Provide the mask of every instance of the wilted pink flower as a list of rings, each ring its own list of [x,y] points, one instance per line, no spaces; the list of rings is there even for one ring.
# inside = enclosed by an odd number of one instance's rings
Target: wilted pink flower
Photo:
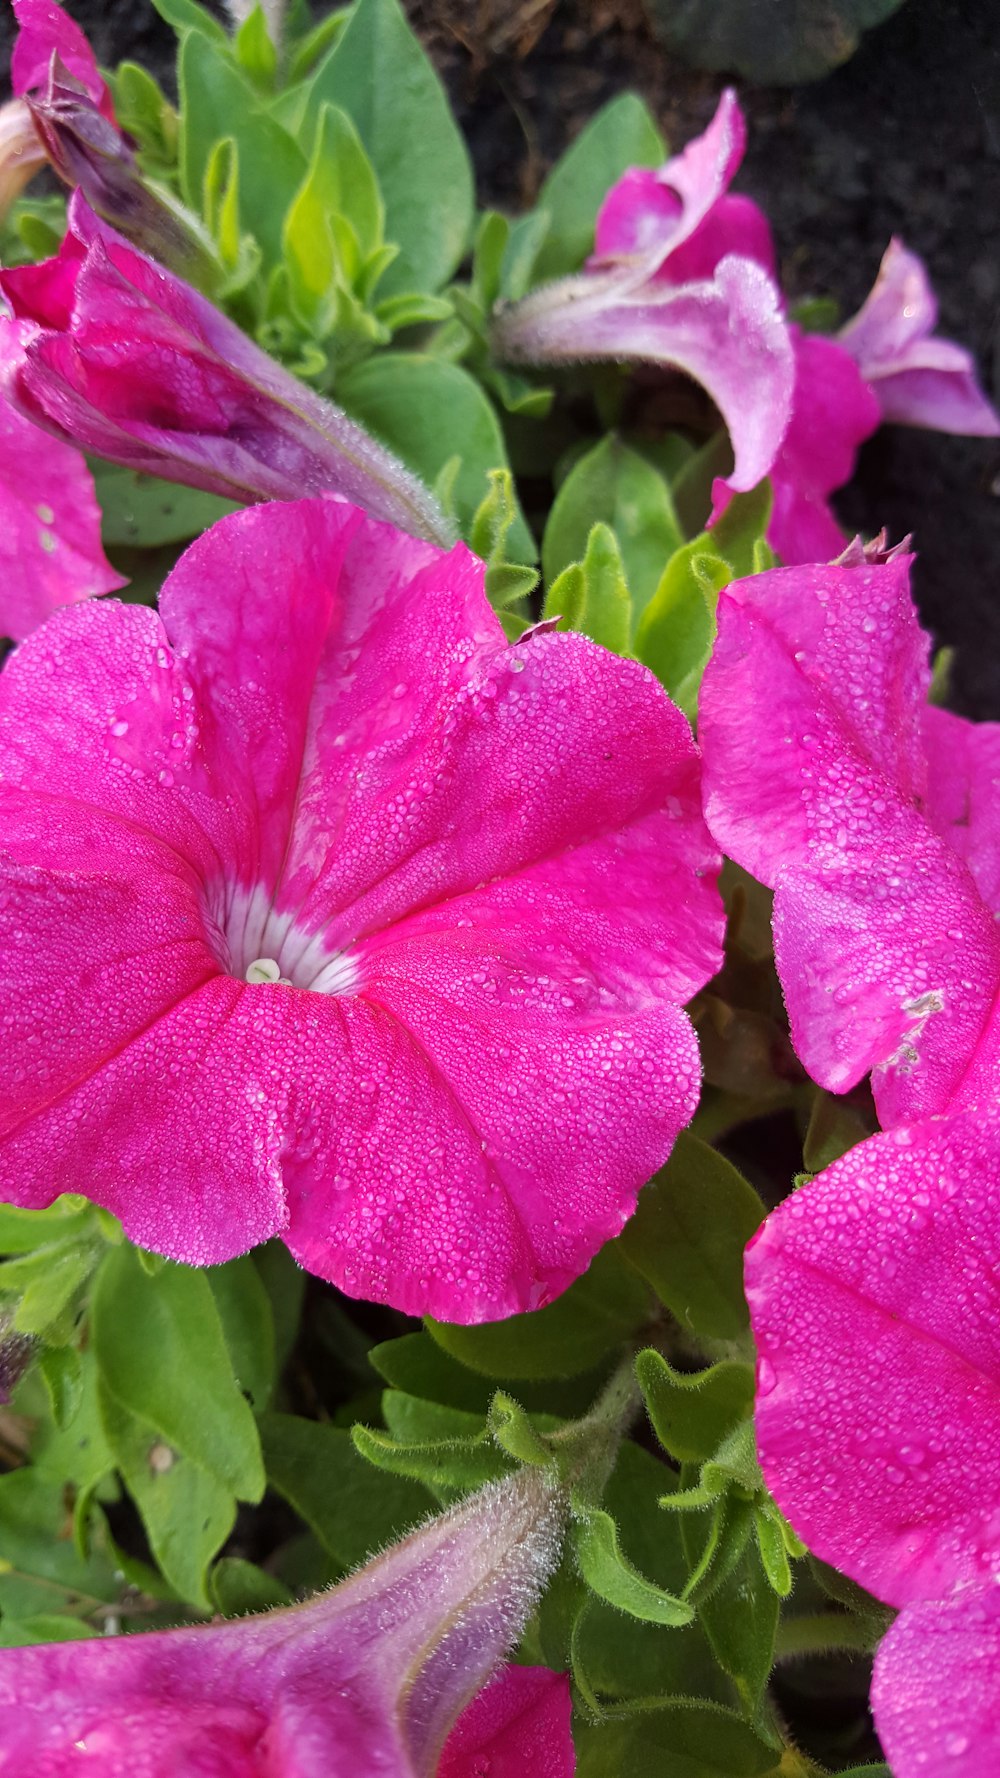
[[[140,1245],[198,1265],[223,1260],[279,1232],[303,1264],[354,1293],[460,1322],[511,1314],[557,1295],[621,1225],[698,1102],[697,1042],[681,1006],[718,967],[721,930],[715,854],[701,819],[698,758],[686,723],[647,670],[570,633],[536,633],[509,647],[483,593],[484,565],[460,545],[449,556],[371,522],[346,504],[316,501],[249,509],[221,522],[189,548],[165,585],[159,613],[103,602],[60,614],[18,650],[0,677],[0,1052],[0,1198],[36,1207],[71,1189],[109,1207]]]
[[[953,341],[933,337],[937,322],[937,303],[923,262],[894,237],[886,251],[874,287],[859,312],[841,330],[839,340],[856,361],[863,376],[877,398],[884,420],[960,434],[1000,436],[1000,417],[979,386],[972,356]]]
[[[18,27],[10,65],[11,83],[15,95],[20,97],[46,85],[54,57],[82,87],[109,121],[114,119],[112,100],[86,36],[69,14],[54,0],[13,0],[13,8]]]
[[[997,815],[978,814],[974,827],[962,825],[958,784],[942,792],[943,769],[929,775],[927,733],[949,749],[982,800],[990,749],[969,739],[959,718],[927,718],[928,642],[918,624],[909,591],[909,558],[897,552],[872,560],[858,548],[833,565],[775,571],[731,586],[719,601],[719,637],[702,686],[699,724],[709,825],[721,847],[774,890],[775,953],[796,1049],[814,1078],[832,1091],[845,1091],[871,1070],[880,1120],[888,1126],[975,1102],[992,1079],[1000,1037],[1000,932],[984,893],[993,894],[997,880]]]
[[[772,273],[773,261],[766,221],[754,204],[724,194],[743,153],[745,127],[734,93],[725,93],[709,130],[657,173],[634,168],[608,193],[598,219],[594,256],[582,274],[544,286],[495,316],[494,344],[499,356],[514,361],[547,363],[602,359],[650,362],[685,373],[703,386],[719,409],[731,436],[735,460],[732,489],[750,489],[769,471],[789,421],[794,373],[792,347]]]
[[[392,456],[343,413],[278,365],[206,299],[100,222],[78,190],[70,202],[68,232],[58,255],[49,261],[0,273],[0,287],[17,319],[0,340],[0,379],[10,401],[28,418],[70,442],[115,462],[244,502],[332,492],[356,501],[372,514],[434,541],[450,542],[450,530],[431,493]]]
[[[491,1485],[424,1525],[339,1585],[303,1605],[210,1626],[74,1643],[58,1643],[0,1652],[1,1767],[52,1778],[93,1770],[105,1778],[135,1778],[137,1772],[220,1778],[357,1778],[376,1771],[385,1778],[433,1778],[446,1737],[459,1716],[497,1667],[525,1625],[558,1553],[562,1515],[560,1501],[536,1471]],[[573,1769],[551,1766],[553,1778]],[[497,1697],[509,1696],[502,1680]]]
[[[475,1698],[462,1715],[447,1741],[435,1778],[537,1778],[574,1778],[575,1758],[571,1729],[571,1700],[568,1676],[544,1668],[509,1666]]]
[[[1000,1232],[996,1209],[1000,1180],[1000,1131],[995,1081],[980,1108],[871,1137],[782,1204],[748,1246],[747,1292],[758,1350],[757,1441],[764,1475],[782,1510],[813,1551],[902,1612],[877,1653],[873,1695],[877,1725],[895,1778],[984,1778],[1000,1769],[1000,1614],[996,1578],[1000,1565]]]
[[[92,477],[79,453],[35,427],[0,398],[0,635],[20,640],[60,606],[120,587],[125,583],[108,562],[100,544],[100,515]],[[9,324],[0,317],[0,340]]]

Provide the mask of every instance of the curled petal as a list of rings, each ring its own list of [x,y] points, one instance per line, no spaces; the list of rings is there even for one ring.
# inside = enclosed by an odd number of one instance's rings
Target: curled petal
[[[421,1527],[333,1589],[300,1606],[210,1626],[75,1643],[55,1643],[0,1653],[0,1703],[4,1725],[3,1757],[33,1773],[67,1773],[90,1764],[105,1778],[135,1778],[136,1772],[214,1773],[223,1778],[347,1778],[376,1770],[386,1778],[432,1778],[448,1732],[518,1637],[558,1554],[562,1504],[535,1470],[492,1485]]]
[[[757,1429],[760,1463],[782,1509],[813,1550],[892,1605],[943,1597],[957,1584],[983,1581],[1000,1567],[1000,1480],[995,1459],[1000,1435],[1000,1237],[994,1208],[1000,1183],[1000,1120],[991,1107],[871,1137],[782,1204],[748,1246],[746,1262],[747,1293],[759,1353]]]
[[[654,363],[686,374],[702,385],[717,405],[731,434],[736,466],[730,482],[734,490],[747,490],[767,474],[789,423],[794,377],[793,352],[777,289],[759,265],[731,255],[720,262],[711,281],[675,287],[650,282],[626,288],[616,273],[591,274],[547,286],[497,316],[493,335],[498,355],[513,361],[546,363],[608,359]]]
[[[659,272],[667,258],[692,237],[725,193],[744,155],[746,138],[745,122],[734,89],[725,89],[713,118],[705,132],[658,170],[630,169],[608,194],[596,221],[595,265],[631,262],[644,278]],[[734,242],[729,251],[740,251]]]
[[[570,1723],[571,1700],[568,1676],[539,1667],[509,1666],[476,1698],[456,1724],[446,1744],[436,1778],[523,1778],[527,1772],[534,1778],[573,1778],[575,1759]]]
[[[28,106],[19,98],[0,105],[0,221],[4,218],[25,186],[45,162],[45,152],[40,142]]]
[[[880,562],[860,561],[772,572],[732,586],[719,600],[719,641],[703,680],[699,730],[705,754],[706,811],[714,836],[730,855],[775,889],[775,949],[796,1048],[813,1076],[833,1091],[844,1091],[871,1069],[883,1123],[935,1113],[971,1088],[969,1069],[989,1031],[1000,980],[1000,939],[967,868],[921,814],[926,778],[921,724],[927,680],[926,639],[919,630],[908,591],[908,558]]]
[[[78,452],[39,429],[0,398],[0,634],[19,641],[60,606],[111,591],[126,583],[107,561],[100,543],[101,517],[90,473]],[[12,330],[12,324],[0,317],[0,336]]]
[[[896,1778],[988,1778],[1000,1769],[1000,1584],[994,1579],[989,1585],[963,1587],[947,1600],[910,1605],[891,1627],[877,1651],[871,1701],[879,1736]]]
[[[101,76],[91,47],[80,27],[56,0],[12,0],[19,29],[11,57],[11,82],[15,95],[20,96],[46,85],[54,55],[100,108],[104,116],[113,121],[114,113],[110,94]]]
[[[883,258],[876,283],[858,314],[841,331],[839,341],[855,360],[878,400],[883,420],[966,435],[1000,436],[1000,416],[978,385],[973,357],[956,343],[932,337],[937,321],[937,305],[923,261],[894,237]]]

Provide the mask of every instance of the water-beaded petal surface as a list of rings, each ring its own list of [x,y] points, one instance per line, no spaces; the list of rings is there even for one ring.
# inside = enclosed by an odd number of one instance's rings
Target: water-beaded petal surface
[[[473,1700],[457,1723],[446,1744],[435,1778],[527,1778],[573,1778],[575,1759],[571,1730],[571,1699],[568,1675],[537,1667],[509,1666]]]
[[[995,1580],[983,1588],[963,1588],[950,1599],[909,1606],[890,1628],[876,1655],[872,1700],[877,1728],[895,1778],[992,1778],[1000,1769],[1000,1584]]]
[[[919,629],[908,590],[908,557],[873,562],[859,556],[829,566],[776,571],[732,586],[719,600],[719,640],[702,686],[699,732],[705,754],[706,816],[718,842],[740,863],[775,889],[775,951],[796,1049],[814,1077],[831,1090],[844,1091],[871,1070],[880,1117],[886,1125],[943,1111],[959,1096],[974,1104],[996,1037],[994,1010],[1000,985],[1000,943],[996,923],[965,861],[924,812],[929,787],[924,734],[928,642]]]
[[[0,679],[0,1053],[0,1196],[33,1207],[79,1190],[111,1209],[140,1244],[196,1264],[222,1260],[279,1231],[304,1264],[354,1293],[451,1320],[485,1319],[541,1304],[567,1285],[622,1222],[696,1106],[699,1074],[695,1038],[681,1006],[717,968],[721,927],[715,854],[700,816],[699,761],[686,724],[647,671],[571,634],[538,634],[511,648],[483,595],[483,566],[461,546],[446,556],[339,503],[312,501],[237,513],[192,545],[165,586],[159,614],[109,603],[61,613],[16,653]]]

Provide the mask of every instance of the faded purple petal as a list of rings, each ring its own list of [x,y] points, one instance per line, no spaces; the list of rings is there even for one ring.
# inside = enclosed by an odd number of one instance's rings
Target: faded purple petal
[[[759,1354],[757,1436],[763,1472],[781,1508],[812,1550],[892,1605],[943,1597],[959,1583],[984,1582],[1000,1565],[1000,1226],[995,1212],[1000,1186],[1000,1119],[990,1106],[871,1137],[781,1204],[750,1243],[746,1260],[747,1295]]]
[[[493,331],[498,355],[514,362],[567,362],[607,359],[655,363],[692,377],[704,387],[720,411],[731,436],[736,466],[730,482],[734,490],[747,490],[767,474],[788,425],[794,379],[793,353],[776,286],[758,264],[729,256],[720,262],[711,281],[677,287],[650,282],[636,286],[616,273],[593,273],[544,287],[497,317]]]
[[[1000,417],[979,386],[973,356],[954,342],[933,337],[937,319],[937,305],[923,261],[894,237],[886,251],[874,287],[858,314],[841,329],[840,342],[853,357],[878,400],[883,420],[966,435],[1000,436]]]
[[[989,1584],[962,1588],[946,1601],[910,1605],[889,1629],[876,1655],[872,1700],[877,1729],[895,1778],[991,1778],[1000,1771],[1000,1583],[994,1578]]]
[[[796,1049],[815,1078],[833,1091],[844,1091],[871,1069],[881,1120],[888,1124],[944,1110],[960,1089],[969,1103],[971,1062],[987,1068],[995,999],[1000,988],[1000,934],[966,867],[920,812],[927,773],[921,738],[928,652],[908,594],[908,557],[881,563],[854,562],[778,571],[735,584],[719,598],[719,639],[702,684],[700,722],[708,824],[725,851],[775,889],[775,950]]]

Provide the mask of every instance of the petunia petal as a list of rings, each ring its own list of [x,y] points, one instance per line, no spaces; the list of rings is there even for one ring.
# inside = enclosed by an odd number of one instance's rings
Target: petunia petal
[[[994,1207],[1000,1184],[1000,1120],[990,1107],[871,1137],[778,1207],[749,1246],[746,1261],[747,1294],[759,1353],[757,1431],[761,1463],[774,1496],[811,1549],[893,1605],[942,1596],[955,1584],[983,1580],[1000,1566],[1000,1483],[996,1463],[1000,1426],[1000,1238]]]
[[[990,1585],[962,1588],[946,1601],[921,1603],[907,1607],[884,1637],[876,1656],[872,1700],[878,1734],[896,1778],[989,1778],[1000,1769],[1000,1584],[994,1579]]]
[[[126,583],[107,561],[100,543],[101,517],[90,472],[77,450],[49,436],[0,399],[0,634],[19,641],[60,606],[114,590]],[[0,333],[12,325],[0,316]]]
[[[1000,909],[1000,723],[973,722],[931,705],[923,715],[928,774],[925,810],[933,827],[967,863],[983,900],[995,915]]]
[[[570,1726],[571,1700],[568,1676],[539,1667],[508,1666],[468,1707],[448,1737],[435,1778],[522,1778],[529,1772],[532,1778],[573,1778],[575,1758]]]
[[[746,127],[735,91],[728,87],[721,96],[714,117],[705,131],[655,173],[631,168],[605,198],[596,224],[595,259],[599,264],[640,255],[643,277],[656,272],[697,230],[727,190],[745,152]],[[661,198],[654,191],[654,184],[666,194]]]
[[[880,1116],[885,1124],[942,1110],[957,1092],[989,1024],[1000,983],[1000,938],[966,868],[919,813],[925,774],[921,727],[927,650],[909,599],[906,558],[887,561],[782,570],[734,585],[719,600],[719,641],[703,682],[699,730],[704,750],[707,820],[717,840],[736,860],[775,888],[775,948],[796,1047],[811,1074],[831,1090],[844,1091],[872,1068]]]
[[[96,60],[86,36],[67,11],[54,0],[12,0],[18,31],[11,57],[11,83],[14,93],[19,96],[45,85],[53,55],[57,55],[62,64],[99,106],[104,115],[113,120],[114,114],[110,94],[99,72]]]

